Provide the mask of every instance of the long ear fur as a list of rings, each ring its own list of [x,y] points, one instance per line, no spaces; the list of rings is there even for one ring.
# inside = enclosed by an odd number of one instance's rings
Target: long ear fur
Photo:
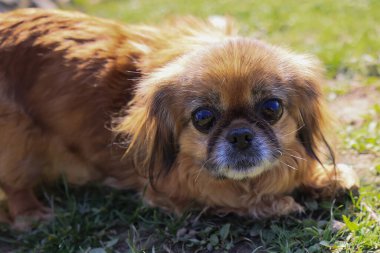
[[[178,144],[178,129],[175,118],[171,110],[174,98],[171,86],[160,86],[156,91],[153,86],[143,91],[144,94],[138,94],[130,104],[125,117],[121,118],[114,129],[115,132],[123,136],[126,141],[127,150],[125,155],[125,159],[131,159],[135,168],[141,172],[144,176],[148,177],[152,184],[162,173],[167,174],[172,167],[177,155],[179,149]]]
[[[153,143],[151,144],[152,150],[152,155],[154,151],[157,155],[153,155],[151,158],[151,163],[149,167],[152,168],[155,166],[155,162],[161,163],[161,168],[167,173],[171,168],[176,158],[178,151],[179,151],[178,136],[176,124],[176,120],[174,118],[174,112],[170,111],[171,106],[176,103],[173,100],[173,92],[170,87],[162,88],[154,94],[151,105],[148,118],[155,121],[156,126]]]
[[[327,152],[326,154],[335,166],[335,156],[330,144],[326,141],[325,134],[330,119],[322,98],[321,83],[321,71],[318,63],[313,59],[305,57],[299,63],[301,63],[303,68],[301,71],[301,78],[297,81],[298,85],[297,90],[297,96],[299,100],[298,104],[300,105],[298,118],[299,126],[298,137],[305,149],[308,155],[323,166],[321,156],[321,154]]]
[[[314,97],[312,98],[308,96],[303,104],[304,106],[299,110],[300,116],[300,121],[298,136],[308,155],[317,161],[322,165],[322,160],[320,156],[323,151],[322,149],[324,145],[324,147],[328,153],[328,157],[335,163],[335,158],[334,153],[328,142],[326,141],[325,134],[326,125],[325,118],[325,111],[319,97]]]

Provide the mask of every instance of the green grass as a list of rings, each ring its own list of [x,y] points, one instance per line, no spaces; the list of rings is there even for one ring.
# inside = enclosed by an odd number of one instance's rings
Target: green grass
[[[68,187],[63,180],[52,188],[40,188],[41,198],[54,209],[56,218],[48,224],[38,224],[31,232],[19,233],[11,230],[5,225],[0,225],[0,252],[89,252],[93,253],[110,252],[194,252],[373,252],[380,250],[380,160],[375,158],[380,156],[380,109],[378,104],[373,104],[369,111],[363,112],[362,121],[357,125],[347,126],[338,134],[342,140],[341,151],[350,151],[355,156],[370,154],[375,157],[371,163],[371,178],[366,179],[359,196],[349,196],[342,200],[317,202],[304,196],[297,196],[306,207],[306,213],[302,216],[289,216],[282,218],[256,221],[248,218],[233,216],[219,217],[194,211],[190,211],[179,218],[154,208],[146,207],[135,193],[94,186],[82,187]],[[335,94],[333,100],[355,90],[354,84],[360,87],[379,86],[380,53],[380,1],[375,0],[339,1],[322,0],[318,1],[267,1],[242,1],[223,0],[218,2],[197,0],[187,1],[158,0],[154,1],[140,0],[110,0],[92,4],[90,0],[74,0],[75,7],[91,14],[129,22],[154,24],[170,16],[189,14],[204,17],[211,15],[232,15],[241,26],[243,34],[255,36],[278,45],[284,45],[299,52],[307,52],[317,55],[325,65],[330,79],[326,92]]]
[[[144,0],[136,1],[112,0],[102,1],[98,4],[90,4],[92,0],[75,0],[77,7],[91,14],[120,20],[126,22],[141,22],[153,24],[167,17],[189,14],[205,18],[211,15],[229,15],[235,18],[241,26],[244,34],[252,34],[257,37],[262,38],[277,45],[283,45],[301,52],[308,52],[316,55],[325,63],[330,78],[342,73],[351,77],[357,74],[362,74],[368,76],[380,76],[379,42],[380,24],[378,20],[380,13],[380,1],[374,0],[360,0],[354,1],[350,0],[332,1],[328,0],[310,1],[287,0],[286,2],[274,0],[261,1],[243,0],[238,1],[234,0],[210,1],[197,0],[187,1],[157,0]]]
[[[154,247],[156,252],[163,252],[164,248],[180,250],[185,248],[187,253],[199,250],[230,250],[239,247],[251,251],[260,246],[272,252],[292,252],[296,249],[305,250],[316,252],[340,245],[340,241],[335,241],[336,235],[332,231],[332,222],[344,212],[348,215],[350,211],[338,206],[333,207],[330,202],[318,203],[311,200],[305,200],[308,208],[307,216],[301,218],[292,216],[280,219],[261,221],[255,221],[245,218],[233,216],[219,217],[190,212],[179,218],[152,208],[145,207],[133,193],[112,191],[108,189],[93,187],[89,187],[85,190],[81,189],[67,188],[63,183],[54,190],[54,198],[46,195],[46,200],[55,207],[56,217],[50,224],[41,224],[29,233],[19,233],[13,232],[9,235],[0,237],[0,241],[19,246],[18,251],[23,252],[32,249],[36,252],[105,252],[121,251],[128,249],[132,252],[152,252]],[[334,217],[329,216],[332,207],[334,212]],[[7,232],[7,227],[2,229]],[[49,189],[50,195],[53,190]]]
[[[45,201],[55,208],[56,218],[48,224],[39,224],[30,233],[21,233],[10,231],[4,226],[0,228],[0,242],[12,248],[17,248],[17,252],[89,252],[93,253],[104,252],[166,252],[165,249],[171,249],[175,252],[201,252],[206,251],[235,252],[238,248],[244,252],[263,252],[306,252],[357,252],[380,248],[380,242],[377,238],[380,234],[380,226],[369,214],[368,206],[372,210],[380,210],[380,193],[373,195],[374,189],[367,187],[362,189],[360,197],[346,198],[338,204],[330,201],[320,202],[310,199],[301,199],[307,209],[306,214],[301,217],[291,216],[275,219],[259,221],[231,215],[224,217],[205,215],[195,211],[186,213],[181,217],[175,217],[158,209],[146,207],[134,193],[96,187],[78,188],[68,187],[62,182],[53,189],[43,189]],[[347,226],[337,232],[334,226],[343,225],[340,221],[344,218]]]
[[[363,122],[360,127],[348,126],[346,129],[346,133],[347,137],[345,140],[347,146],[361,153],[369,153],[380,154],[380,104],[375,104],[370,111],[363,115]]]

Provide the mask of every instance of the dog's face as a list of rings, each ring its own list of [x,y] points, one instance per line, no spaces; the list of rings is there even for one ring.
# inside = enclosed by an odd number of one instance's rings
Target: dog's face
[[[282,163],[282,159],[288,155],[298,156],[291,149],[296,145],[303,146],[309,157],[299,159],[317,159],[316,143],[323,137],[321,131],[322,121],[318,72],[313,62],[308,58],[292,54],[254,40],[244,39],[228,40],[220,45],[214,45],[199,49],[162,69],[146,80],[146,86],[141,89],[152,103],[149,108],[149,118],[155,122],[154,144],[149,144],[153,156],[159,156],[164,168],[169,169],[178,157],[190,157],[197,166],[208,171],[217,178],[243,179],[253,177]]]

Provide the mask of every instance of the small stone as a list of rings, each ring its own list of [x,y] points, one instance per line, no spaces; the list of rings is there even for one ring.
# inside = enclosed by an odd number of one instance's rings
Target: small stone
[[[335,220],[333,220],[332,223],[332,231],[335,233],[339,231],[345,227],[346,226],[345,223]]]

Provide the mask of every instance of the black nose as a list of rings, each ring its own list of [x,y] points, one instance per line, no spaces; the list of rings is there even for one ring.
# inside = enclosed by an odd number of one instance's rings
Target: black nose
[[[234,146],[242,150],[246,149],[247,148],[250,146],[254,135],[252,130],[248,128],[234,128],[236,129],[232,129],[227,135],[226,139]]]

